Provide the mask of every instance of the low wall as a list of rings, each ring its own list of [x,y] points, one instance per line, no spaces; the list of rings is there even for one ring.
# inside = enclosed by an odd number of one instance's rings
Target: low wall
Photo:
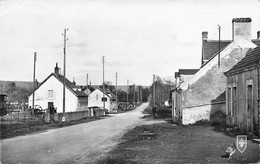
[[[68,121],[79,120],[84,118],[93,116],[93,112],[92,114],[91,110],[87,110],[83,111],[69,112],[65,113],[65,121]],[[55,113],[53,119],[58,122],[62,122],[63,113]],[[94,110],[95,112],[95,116],[101,116],[105,115],[105,110],[99,109]]]
[[[82,119],[88,117],[92,116],[91,115],[89,110],[84,111],[70,112],[65,113],[65,121],[70,121]],[[62,122],[63,113],[55,113],[54,116],[54,121],[61,122]]]
[[[225,124],[225,119],[226,103],[224,102],[218,102],[220,103],[208,104],[190,107],[183,108],[182,111],[182,124],[186,125],[189,124],[193,124],[201,120],[207,120],[213,123]]]

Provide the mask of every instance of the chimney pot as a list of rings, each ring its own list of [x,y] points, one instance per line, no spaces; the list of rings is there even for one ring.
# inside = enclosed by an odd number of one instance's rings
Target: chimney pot
[[[209,32],[206,31],[202,32],[202,40],[208,40],[208,33]]]
[[[76,85],[75,78],[74,76],[73,78],[73,82],[71,82],[75,85]]]
[[[59,75],[59,72],[58,63],[56,63],[56,67],[54,69],[54,73],[58,75]]]
[[[257,31],[257,38],[259,41],[260,37],[260,31]]]

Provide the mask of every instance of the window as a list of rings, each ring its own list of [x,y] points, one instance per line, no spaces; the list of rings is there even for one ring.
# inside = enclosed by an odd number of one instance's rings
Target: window
[[[229,84],[227,90],[227,115],[234,116],[236,108],[237,108],[237,104],[236,106],[237,100],[236,101],[237,97],[237,86],[234,82],[233,84]]]
[[[54,98],[53,91],[53,90],[48,90],[48,97],[49,99],[53,99]]]
[[[98,93],[96,96],[96,100],[98,100]]]
[[[253,89],[252,91],[253,86],[251,85],[247,85],[247,115],[248,119],[251,119],[253,115]]]

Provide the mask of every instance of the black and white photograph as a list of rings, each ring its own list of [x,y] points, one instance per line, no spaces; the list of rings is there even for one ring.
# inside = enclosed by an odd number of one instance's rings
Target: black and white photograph
[[[260,0],[58,0],[0,0],[0,164],[140,164],[216,163],[260,163]]]

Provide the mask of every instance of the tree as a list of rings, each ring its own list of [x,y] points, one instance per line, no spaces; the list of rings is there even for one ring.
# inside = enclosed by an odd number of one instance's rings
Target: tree
[[[155,88],[155,93],[154,95],[155,103],[157,106],[161,106],[165,101],[169,101],[170,97],[171,90],[173,87],[175,83],[173,78],[169,76],[165,78],[161,78],[160,76],[156,76],[155,80],[152,86],[156,87]],[[153,89],[152,87],[151,89]],[[153,92],[152,93],[153,95]]]
[[[147,88],[143,88],[142,91],[142,98],[143,102],[147,102],[148,100],[148,98],[151,92],[151,89],[146,87]]]

